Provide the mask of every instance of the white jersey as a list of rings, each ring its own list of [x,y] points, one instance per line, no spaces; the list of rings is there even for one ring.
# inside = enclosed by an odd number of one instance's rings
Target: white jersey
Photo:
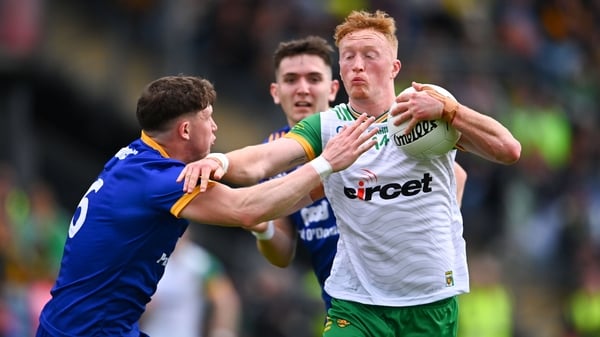
[[[385,113],[370,127],[379,127],[378,143],[347,169],[330,175],[324,182],[326,196],[330,201],[337,219],[340,235],[337,252],[330,275],[325,284],[325,289],[332,297],[366,304],[388,306],[409,306],[429,303],[469,291],[465,243],[462,234],[462,218],[456,197],[456,184],[453,167],[456,150],[434,159],[422,160],[408,157],[388,139]],[[352,123],[359,115],[350,110],[346,104],[341,104],[319,115],[322,147],[338,132],[340,126]]]

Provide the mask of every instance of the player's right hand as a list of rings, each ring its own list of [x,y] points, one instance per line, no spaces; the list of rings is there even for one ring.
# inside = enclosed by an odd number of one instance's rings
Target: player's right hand
[[[200,185],[199,183],[200,192],[206,191],[210,178],[217,180],[221,179],[225,173],[223,168],[216,160],[204,158],[204,159],[189,163],[185,166],[175,181],[179,182],[183,181],[183,190],[187,193],[191,193],[198,183],[198,179],[200,178]]]

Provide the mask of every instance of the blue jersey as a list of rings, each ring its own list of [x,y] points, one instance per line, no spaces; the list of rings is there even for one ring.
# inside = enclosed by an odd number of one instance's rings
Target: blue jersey
[[[324,285],[325,281],[329,275],[336,252],[338,239],[339,235],[334,214],[329,202],[325,197],[304,208],[290,215],[291,220],[297,230],[299,239],[304,247],[308,250],[311,260],[311,264],[321,288],[323,300],[327,309],[329,309],[331,298],[324,290]],[[270,134],[264,142],[269,142],[282,137],[290,131],[290,127],[286,126]],[[280,176],[290,172],[287,172],[279,175]]]
[[[61,336],[140,336],[138,321],[164,272],[167,261],[177,241],[187,227],[189,221],[178,218],[178,214],[191,198],[182,191],[182,184],[175,181],[184,166],[183,162],[169,158],[159,145],[142,133],[142,137],[121,150],[106,163],[103,170],[81,200],[71,221],[58,277],[51,291],[52,297],[42,310],[40,317],[40,335]]]

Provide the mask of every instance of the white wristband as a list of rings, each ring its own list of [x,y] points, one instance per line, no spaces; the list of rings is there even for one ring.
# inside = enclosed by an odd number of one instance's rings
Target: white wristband
[[[226,155],[222,153],[210,153],[204,158],[211,158],[215,159],[220,162],[223,169],[225,173],[227,172],[229,165],[229,161]]]
[[[251,231],[251,232],[258,240],[265,241],[272,239],[275,233],[275,228],[274,223],[271,219],[268,223],[267,230],[263,232],[259,232]]]
[[[318,157],[309,162],[317,172],[321,178],[322,179],[324,179],[328,177],[333,171],[331,164],[322,156],[318,156]]]

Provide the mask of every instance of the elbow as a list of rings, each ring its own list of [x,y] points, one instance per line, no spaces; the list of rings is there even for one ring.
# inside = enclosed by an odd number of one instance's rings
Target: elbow
[[[257,230],[256,226],[268,220],[274,218],[267,213],[265,209],[259,210],[254,207],[246,207],[238,209],[237,222],[242,229],[249,230]]]
[[[521,154],[521,146],[520,142],[514,139],[510,142],[506,142],[504,147],[505,151],[502,152],[502,156],[499,159],[502,164],[509,165],[515,164],[520,158]]]
[[[478,147],[474,152],[490,161],[500,164],[507,165],[511,165],[515,163],[520,159],[521,153],[521,145],[519,141],[512,137],[505,137],[503,138],[498,138],[491,142],[485,143],[484,147]]]
[[[294,250],[290,251],[280,251],[276,254],[269,254],[267,255],[263,254],[271,264],[277,267],[282,268],[286,268],[290,266],[291,265],[294,258],[295,254]]]
[[[252,230],[254,226],[262,222],[261,217],[265,214],[260,212],[256,212],[251,208],[246,207],[242,207],[237,209],[236,216],[236,221],[241,228],[247,230]]]
[[[260,252],[267,260],[271,265],[281,268],[285,268],[291,265],[295,254],[294,249],[288,246],[287,248],[282,248],[281,244],[277,245],[273,245],[273,243],[263,244],[263,241],[257,241],[257,247]],[[281,248],[273,248],[278,245]],[[281,243],[283,240],[277,240]]]
[[[246,230],[252,230],[254,226],[262,222],[258,217],[252,216],[247,216],[245,215],[240,218],[239,223],[240,227]]]
[[[279,260],[274,260],[270,261],[272,265],[276,266],[280,268],[285,268],[291,265],[291,259],[281,259]]]

